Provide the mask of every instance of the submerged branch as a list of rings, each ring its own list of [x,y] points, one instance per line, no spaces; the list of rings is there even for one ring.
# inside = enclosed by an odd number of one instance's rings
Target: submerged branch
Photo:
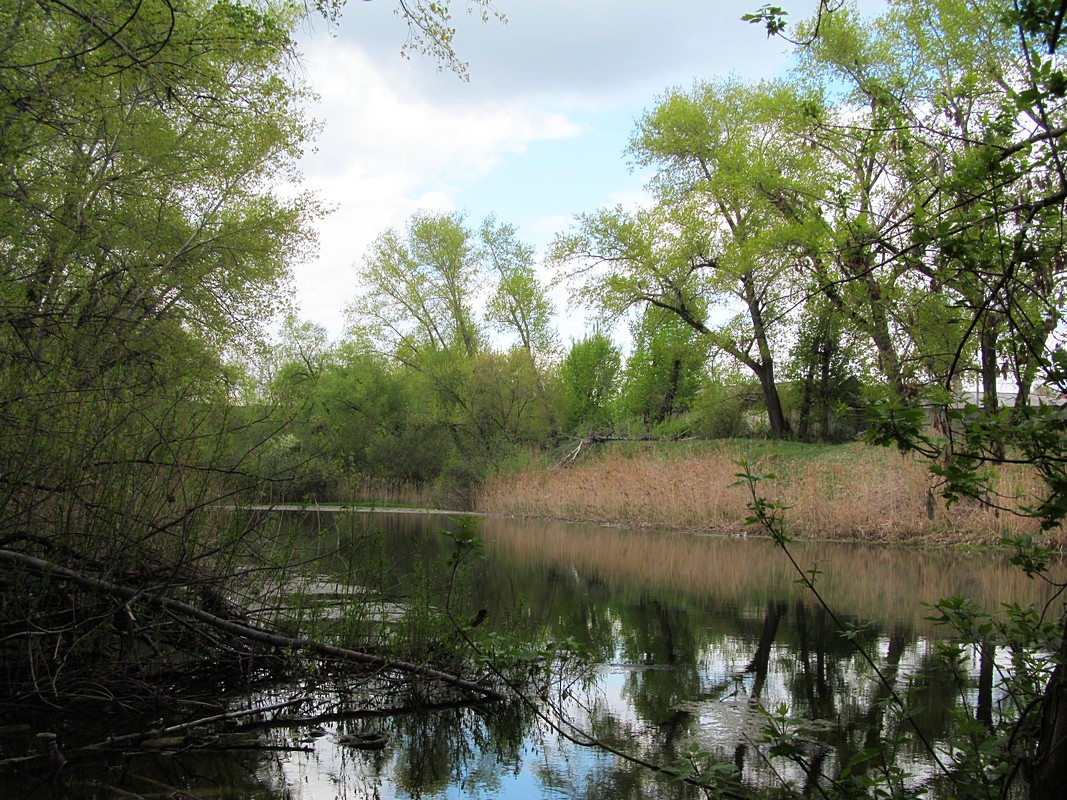
[[[123,749],[128,746],[136,746],[148,740],[156,740],[220,722],[225,722],[278,710],[312,701],[312,697],[308,695],[301,695],[279,702],[254,708],[229,711],[170,726],[118,736],[113,736],[104,741],[67,750],[63,757],[109,750]],[[18,757],[0,760],[0,769],[24,766],[29,763],[55,757],[49,753],[44,754]]]
[[[17,552],[0,549],[0,561],[25,567],[43,576],[62,578],[89,589],[103,592],[124,601],[137,600],[185,616],[191,617],[217,629],[246,640],[268,645],[276,648],[310,652],[323,656],[400,672],[443,683],[494,700],[504,699],[504,695],[491,688],[433,668],[328,644],[302,637],[291,637],[222,618],[186,603],[158,595],[145,595],[142,591],[114,584],[95,577],[82,575],[59,565]]]

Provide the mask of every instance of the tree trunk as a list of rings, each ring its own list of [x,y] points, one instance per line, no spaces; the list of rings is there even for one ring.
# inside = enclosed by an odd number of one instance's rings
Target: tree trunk
[[[1058,662],[1048,683],[1042,703],[1041,721],[1035,758],[1024,773],[1030,789],[1030,800],[1061,800],[1067,781],[1067,614],[1065,614],[1063,636],[1058,657]]]
[[[674,403],[679,387],[682,367],[682,363],[680,359],[673,359],[671,370],[660,407],[658,411],[658,415],[657,422],[662,422],[671,417],[674,413]]]
[[[1000,322],[997,314],[988,313],[983,319],[980,334],[981,358],[981,372],[983,396],[980,405],[984,412],[990,415],[996,414],[999,406],[997,383],[998,368],[997,343]],[[1003,441],[999,438],[990,440],[989,450],[994,458],[1003,459],[1005,454]]]
[[[744,297],[753,327],[753,337],[759,352],[759,360],[757,364],[750,364],[760,381],[765,401],[772,438],[781,439],[790,434],[790,426],[784,414],[774,376],[774,365],[773,356],[762,314],[763,307],[751,277],[747,277],[742,280]]]
[[[759,376],[767,409],[768,417],[772,438],[777,440],[784,438],[791,432],[790,426],[784,412],[773,374],[773,364],[766,364]]]
[[[998,410],[997,375],[998,371],[997,358],[997,344],[998,324],[993,314],[987,314],[983,319],[980,332],[982,397],[978,404],[984,411],[990,414],[995,414]]]
[[[802,441],[809,441],[809,423],[813,402],[814,390],[813,392],[814,376],[814,365],[809,365],[802,384],[802,393],[799,411],[797,436]]]
[[[868,278],[869,309],[871,313],[870,319],[866,326],[876,349],[883,374],[896,395],[902,399],[907,399],[899,356],[892,338],[884,305],[881,299],[881,288],[873,278]]]
[[[820,420],[821,438],[824,442],[830,440],[831,426],[830,401],[832,390],[830,384],[831,362],[834,349],[831,340],[831,335],[828,330],[819,350],[820,360]]]

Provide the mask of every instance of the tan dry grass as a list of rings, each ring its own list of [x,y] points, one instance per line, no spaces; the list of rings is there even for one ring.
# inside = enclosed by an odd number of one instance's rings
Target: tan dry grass
[[[857,444],[831,448],[812,448],[810,458],[800,449],[790,456],[764,455],[752,464],[753,473],[775,473],[777,479],[760,483],[760,492],[791,507],[787,512],[791,533],[804,537],[874,541],[995,543],[1001,536],[1037,532],[1037,524],[1008,513],[999,514],[974,502],[963,502],[946,511],[925,463],[886,449]],[[479,510],[495,514],[698,531],[735,531],[743,529],[749,497],[746,489],[735,485],[744,446],[731,445],[699,453],[675,453],[652,446],[638,451],[611,450],[566,467],[547,470],[532,469],[495,478],[487,483],[480,498]],[[1034,496],[1040,487],[1035,477],[1021,468],[1004,468],[997,476],[998,494],[1003,502],[1018,504],[1016,497]],[[935,492],[935,518],[927,519],[929,492]],[[1063,546],[1067,538],[1059,531],[1052,543]]]
[[[439,503],[432,486],[417,485],[407,481],[364,475],[355,475],[348,478],[342,487],[341,496],[348,502],[363,505],[434,507]]]

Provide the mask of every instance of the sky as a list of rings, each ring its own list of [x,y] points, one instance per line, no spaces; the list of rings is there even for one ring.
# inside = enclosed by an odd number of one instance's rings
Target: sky
[[[758,81],[784,72],[789,45],[739,18],[763,4],[758,0],[500,0],[495,6],[507,16],[507,25],[464,14],[465,0],[454,0],[457,54],[470,68],[466,83],[418,53],[406,59],[400,54],[408,33],[391,0],[349,0],[339,24],[332,29],[320,21],[299,36],[304,76],[319,98],[308,110],[323,128],[299,164],[307,188],[332,212],[318,223],[319,253],[293,269],[299,318],[323,325],[334,339],[344,332],[344,309],[357,296],[357,268],[374,237],[387,229],[403,230],[414,211],[462,212],[473,229],[488,215],[516,227],[519,238],[543,253],[556,234],[568,230],[576,215],[619,204],[630,207],[641,202],[649,175],[632,169],[624,152],[638,119],[670,88],[691,88],[695,81],[735,76]],[[585,327],[584,311],[559,307],[559,325],[562,342],[581,338]],[[786,3],[793,25],[814,8],[813,0]],[[560,307],[567,302],[562,289],[553,296]]]

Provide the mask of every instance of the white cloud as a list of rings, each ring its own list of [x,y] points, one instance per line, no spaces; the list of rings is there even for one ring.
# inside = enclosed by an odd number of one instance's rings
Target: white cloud
[[[355,297],[355,270],[372,239],[387,228],[402,228],[415,210],[469,210],[473,217],[491,213],[518,227],[520,237],[540,248],[571,225],[574,214],[620,203],[627,207],[648,202],[641,177],[628,174],[622,153],[635,119],[668,88],[732,73],[757,80],[781,72],[786,44],[739,20],[742,14],[759,6],[760,2],[711,3],[700,0],[495,0],[510,21],[506,27],[462,15],[462,0],[456,0],[456,51],[471,65],[468,84],[417,55],[406,61],[398,55],[407,33],[393,11],[396,2],[371,3],[349,2],[335,39],[320,30],[304,36],[305,73],[321,100],[312,113],[325,124],[316,149],[301,162],[306,186],[336,211],[320,224],[320,257],[296,268],[297,300],[303,317],[322,324],[336,337],[342,330],[343,307]],[[814,6],[814,0],[799,0],[790,20],[797,21]],[[582,315],[563,314],[573,322]]]
[[[305,64],[306,77],[321,98],[312,114],[325,122],[315,149],[301,161],[305,187],[317,193],[335,211],[319,223],[320,251],[316,261],[297,267],[297,300],[303,316],[325,325],[335,335],[341,331],[343,307],[354,297],[354,264],[358,264],[371,241],[385,229],[401,227],[416,209],[447,211],[456,209],[456,197],[463,187],[492,170],[503,158],[525,152],[531,141],[568,139],[580,135],[581,127],[558,110],[544,109],[526,100],[498,104],[473,95],[466,104],[405,91],[411,88],[403,79],[406,62],[393,69],[383,69],[366,53],[336,38],[318,42]]]
[[[624,188],[610,193],[607,205],[611,207],[617,206],[621,206],[628,211],[636,211],[640,208],[646,208],[651,207],[654,203],[654,199],[647,189]]]
[[[480,93],[501,96],[544,94],[561,103],[568,98],[587,107],[617,104],[631,97],[635,90],[649,96],[673,84],[688,84],[695,76],[715,76],[739,70],[752,77],[769,77],[785,60],[786,42],[767,39],[763,29],[740,21],[742,15],[759,7],[761,2],[688,0],[495,0],[494,5],[508,17],[508,24],[482,24],[477,15],[462,14],[463,0],[453,0],[457,33],[454,44],[459,57],[470,64],[470,88]],[[392,2],[349,4],[338,35],[357,43],[383,60],[395,55],[406,37],[403,26],[392,12]],[[433,65],[422,60],[422,69],[411,78],[424,88],[463,97],[466,90],[455,81],[441,80]],[[801,19],[815,8],[815,0],[797,0],[789,5],[790,21]]]

